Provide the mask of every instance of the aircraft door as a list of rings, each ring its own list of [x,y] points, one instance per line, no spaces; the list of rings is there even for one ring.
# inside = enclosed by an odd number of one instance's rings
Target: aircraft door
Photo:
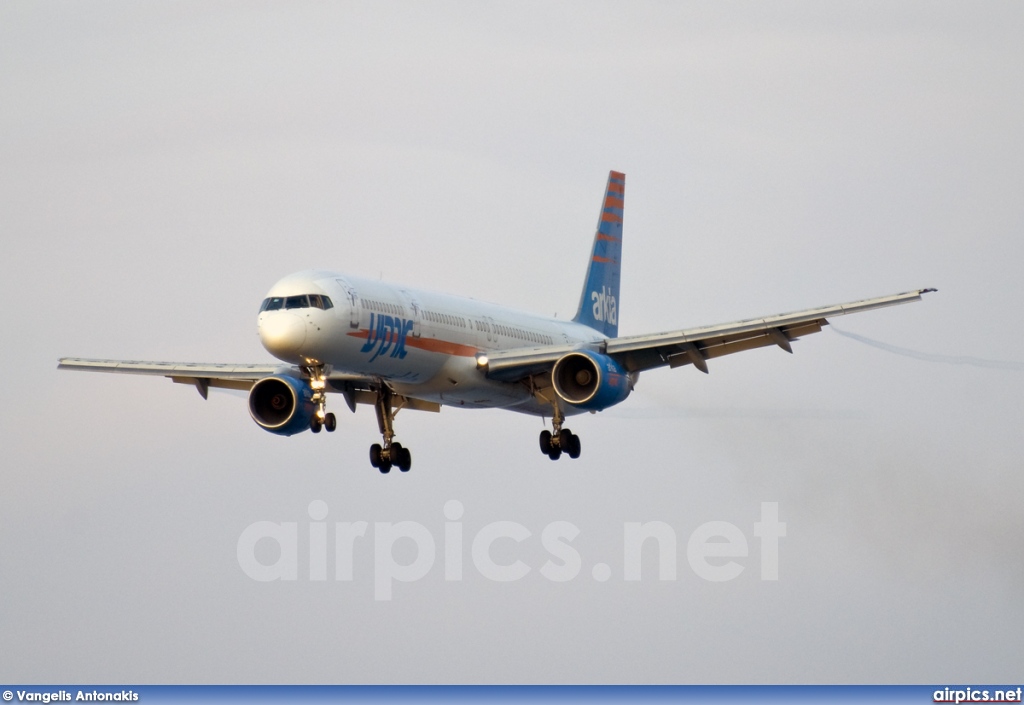
[[[421,329],[422,309],[419,302],[412,293],[407,290],[402,289],[400,293],[412,312],[413,327],[412,334],[414,338],[419,338],[421,334]]]
[[[360,324],[361,310],[361,305],[359,296],[353,286],[343,279],[338,278],[336,281],[342,288],[345,294],[349,304],[349,324],[351,328],[358,329]]]

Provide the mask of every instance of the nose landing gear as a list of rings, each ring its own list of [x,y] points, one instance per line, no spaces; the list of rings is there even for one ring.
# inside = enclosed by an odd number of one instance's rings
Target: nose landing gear
[[[312,418],[310,422],[310,430],[314,433],[319,433],[321,429],[325,429],[329,432],[336,431],[337,423],[334,413],[330,412],[324,413],[322,419],[319,411]]]
[[[323,365],[311,366],[306,369],[310,378],[310,386],[313,391],[312,402],[318,407],[310,421],[310,430],[314,433],[319,433],[323,427],[329,432],[335,431],[337,426],[336,418],[334,414],[326,411],[326,378],[329,371],[327,367]]]

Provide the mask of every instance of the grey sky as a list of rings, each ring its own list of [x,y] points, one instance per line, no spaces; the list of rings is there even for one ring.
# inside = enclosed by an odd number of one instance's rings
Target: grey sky
[[[844,330],[924,353],[1024,362],[1020,317],[1024,174],[1024,7],[1019,3],[319,3],[4,3],[0,5],[0,363],[6,371],[0,417],[0,681],[187,682],[1016,682],[1024,681],[1024,439],[1024,372],[939,365],[894,355],[826,331],[794,345],[795,355],[764,349],[717,361],[707,377],[689,368],[648,372],[625,405],[571,422],[584,444],[580,461],[552,463],[537,451],[538,420],[504,412],[399,414],[398,436],[416,455],[412,473],[382,477],[366,461],[377,427],[369,409],[340,413],[337,434],[277,439],[250,422],[242,396],[216,392],[204,403],[193,389],[162,380],[56,372],[59,355],[257,363],[268,359],[254,332],[257,304],[277,278],[315,265],[572,317],[607,170],[627,173],[621,333],[652,332],[934,286],[924,302],[836,321]],[[300,541],[299,581],[258,584],[245,576],[234,557],[239,534],[254,521],[299,522],[301,538],[311,500],[329,505],[328,521],[418,521],[443,538],[443,504],[462,501],[467,538],[491,521],[516,520],[535,533],[516,554],[507,544],[494,555],[535,568],[520,582],[492,584],[467,565],[465,580],[446,584],[440,563],[423,581],[397,585],[392,602],[373,601],[372,535],[359,544],[354,582],[310,583]],[[743,575],[728,583],[703,582],[686,565],[686,539],[700,524],[720,519],[741,527],[752,546]],[[622,580],[624,522],[666,521],[680,537],[678,580],[659,583],[652,548],[639,584]],[[541,578],[540,531],[560,519],[578,525],[582,573],[561,585]],[[764,501],[777,501],[787,526],[777,583],[760,581],[753,527]],[[590,577],[596,562],[613,568],[605,584]]]

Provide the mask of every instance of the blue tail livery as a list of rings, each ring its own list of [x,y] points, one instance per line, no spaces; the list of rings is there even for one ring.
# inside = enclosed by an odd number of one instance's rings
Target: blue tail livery
[[[618,336],[618,315],[621,261],[625,174],[611,170],[609,175],[596,231],[590,260],[578,310],[573,320],[596,330],[610,338]]]

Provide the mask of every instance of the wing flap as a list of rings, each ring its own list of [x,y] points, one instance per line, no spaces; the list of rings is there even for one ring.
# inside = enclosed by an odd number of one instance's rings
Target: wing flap
[[[413,398],[397,394],[393,394],[391,398],[395,413],[403,409],[440,413],[441,404]],[[349,403],[350,408],[354,413],[356,404],[375,405],[377,397],[375,392],[365,389],[346,388],[341,392]]]
[[[249,391],[255,383],[255,380],[241,379],[222,379],[203,377],[193,377],[169,376],[173,383],[193,385],[196,386],[202,396],[206,397],[205,390],[211,387],[245,391]]]
[[[764,332],[744,335],[727,336],[714,340],[702,341],[698,344],[690,343],[691,347],[687,349],[686,344],[675,347],[683,349],[678,352],[665,351],[666,363],[673,368],[693,363],[707,373],[706,366],[701,367],[700,361],[694,359],[694,352],[700,356],[698,360],[705,360],[757,348],[777,345],[792,353],[787,343],[797,340],[804,335],[819,332],[823,326],[828,324],[824,318],[800,325],[771,328]],[[786,347],[780,343],[779,336],[785,341]],[[653,367],[660,366],[653,363]]]

